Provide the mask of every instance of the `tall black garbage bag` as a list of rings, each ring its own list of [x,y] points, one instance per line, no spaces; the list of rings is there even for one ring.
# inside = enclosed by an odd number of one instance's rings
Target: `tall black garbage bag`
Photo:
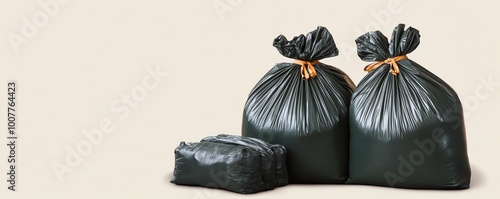
[[[356,39],[358,54],[362,60],[376,62],[364,68],[369,72],[361,81],[353,94],[350,106],[350,172],[349,183],[408,188],[435,189],[465,189],[469,187],[471,173],[467,153],[465,129],[461,103],[456,93],[448,84],[432,73],[406,56],[418,46],[420,39],[419,31],[411,27],[405,30],[404,25],[400,24],[394,29],[390,43],[380,31],[369,32]],[[429,59],[441,59],[436,56]]]
[[[287,150],[287,162],[288,174],[290,183],[345,183],[348,176],[348,153],[349,132],[348,109],[351,95],[355,87],[350,78],[342,71],[334,67],[318,62],[322,59],[338,55],[338,50],[331,35],[325,27],[318,27],[315,31],[295,37],[289,41],[282,35],[278,36],[273,43],[280,53],[286,57],[294,59],[296,63],[280,63],[275,65],[257,84],[251,92],[245,105],[243,116],[242,135],[261,139],[270,143],[284,145]]]

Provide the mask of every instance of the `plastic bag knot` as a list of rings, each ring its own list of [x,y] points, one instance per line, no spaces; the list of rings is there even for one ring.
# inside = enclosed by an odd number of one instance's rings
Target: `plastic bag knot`
[[[365,71],[370,72],[375,69],[384,64],[388,64],[390,67],[390,73],[396,76],[399,72],[399,67],[397,63],[397,61],[405,59],[407,59],[409,58],[405,55],[402,55],[391,58],[389,58],[385,60],[377,62],[367,65],[364,69]]]
[[[310,61],[299,60],[295,60],[295,63],[299,65],[301,65],[301,72],[302,78],[307,80],[307,79],[316,77],[317,74],[315,69],[313,65],[315,65],[321,63],[317,60],[309,62]]]

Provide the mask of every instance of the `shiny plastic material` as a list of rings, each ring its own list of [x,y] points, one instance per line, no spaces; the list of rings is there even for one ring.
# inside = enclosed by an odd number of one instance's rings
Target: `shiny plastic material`
[[[201,142],[193,143],[188,143],[182,142],[175,150],[175,159],[174,177],[170,182],[182,185],[195,185],[213,188],[218,188],[245,194],[254,193],[265,190],[273,189],[277,186],[282,186],[288,184],[288,179],[286,171],[286,150],[283,146],[277,145],[272,145],[257,139],[230,135],[219,135],[204,138]]]
[[[450,86],[438,77],[410,59],[404,59],[397,62],[400,72],[396,75],[391,74],[389,65],[385,64],[368,73],[361,81],[353,94],[350,106],[350,172],[349,183],[374,185],[407,188],[430,189],[465,189],[469,187],[471,173],[468,159],[462,106],[456,93]],[[419,31],[411,27],[405,30],[404,25],[400,24],[395,28],[390,44],[384,35],[378,31],[367,33],[356,39],[359,58],[365,61],[381,61],[394,57],[411,53],[418,45],[420,41]],[[444,59],[437,57],[431,57],[430,59]]]
[[[233,135],[219,134],[221,135],[207,137],[201,140],[201,142],[210,142],[217,143],[234,144],[248,147],[260,153],[261,157],[261,171],[263,175],[262,177],[267,189],[272,189],[278,186],[283,186],[288,184],[288,176],[286,166],[286,149],[281,145],[272,145],[256,138],[244,137]]]
[[[307,79],[303,79],[301,75],[301,65],[290,63],[279,63],[274,66],[257,84],[251,92],[245,105],[243,116],[242,135],[261,139],[268,142],[285,146],[287,151],[287,163],[288,175],[290,183],[344,183],[348,176],[348,154],[349,132],[348,109],[351,95],[355,85],[346,74],[337,68],[321,63],[313,65],[318,76]],[[317,60],[338,55],[338,51],[331,35],[325,27],[318,27],[315,31],[295,37],[289,42],[282,34],[275,39],[273,44],[281,54],[287,57],[313,63]]]

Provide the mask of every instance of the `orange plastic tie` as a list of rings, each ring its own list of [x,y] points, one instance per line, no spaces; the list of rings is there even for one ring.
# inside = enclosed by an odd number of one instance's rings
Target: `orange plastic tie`
[[[301,65],[301,72],[302,78],[307,79],[316,77],[317,75],[316,71],[313,65],[315,65],[321,63],[317,60],[309,62],[310,61],[296,60],[295,59],[295,63]]]
[[[405,55],[401,55],[396,57],[385,59],[387,60],[377,62],[367,65],[364,69],[365,71],[370,72],[375,69],[384,64],[388,64],[390,67],[390,73],[396,76],[399,72],[399,67],[397,63],[397,61],[404,60],[402,59],[407,59],[409,58]]]

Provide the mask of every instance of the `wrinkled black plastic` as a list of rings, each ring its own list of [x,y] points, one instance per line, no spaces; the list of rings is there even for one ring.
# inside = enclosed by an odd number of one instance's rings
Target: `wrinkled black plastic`
[[[170,182],[183,185],[193,185],[223,189],[239,193],[247,194],[272,189],[278,186],[282,186],[288,184],[288,179],[286,169],[286,150],[283,146],[277,145],[272,145],[257,139],[231,135],[219,135],[204,138],[201,142],[191,143],[182,142],[175,150],[175,159],[174,177]]]
[[[287,151],[287,169],[290,183],[344,183],[348,175],[348,153],[349,132],[348,109],[351,95],[355,85],[346,74],[337,68],[321,63],[314,65],[318,76],[306,80],[301,77],[300,65],[292,63],[279,63],[274,66],[257,84],[251,92],[245,105],[243,116],[242,135],[261,139],[268,142],[285,146]],[[336,56],[338,51],[331,35],[325,27],[318,27],[315,31],[295,37],[289,42],[282,34],[275,39],[273,44],[281,54],[289,58],[310,61]]]
[[[397,77],[389,72],[389,65],[385,64],[367,74],[361,81],[353,94],[350,106],[350,172],[349,183],[409,188],[434,189],[464,189],[469,187],[471,173],[468,159],[462,106],[456,93],[450,86],[438,77],[410,59],[397,61],[400,71]],[[390,44],[384,35],[378,31],[374,32],[369,32],[356,39],[359,57],[366,61],[381,61],[391,57],[408,54],[416,48],[420,41],[419,31],[413,28],[404,29],[404,25],[400,24],[395,28]],[[429,59],[443,59],[436,56]]]
[[[267,189],[272,189],[278,186],[283,186],[288,184],[288,178],[286,166],[286,149],[281,145],[272,145],[256,138],[244,137],[233,135],[220,134],[220,135],[207,137],[201,140],[201,142],[210,142],[217,143],[234,144],[248,147],[260,153],[261,157],[261,171],[263,175],[262,177]]]

